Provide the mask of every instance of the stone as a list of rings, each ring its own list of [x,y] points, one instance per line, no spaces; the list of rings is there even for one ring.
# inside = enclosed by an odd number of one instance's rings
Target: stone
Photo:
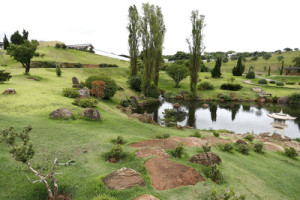
[[[176,110],[177,109],[180,107],[180,104],[178,103],[174,103],[173,106]]]
[[[158,156],[168,158],[170,157],[162,148],[158,147],[143,147],[139,149],[135,152],[135,156],[138,158],[143,158],[153,156]]]
[[[176,127],[176,129],[181,130],[183,129],[183,126],[177,124]]]
[[[145,183],[141,175],[136,171],[132,169],[124,167],[118,170],[107,175],[103,180],[104,185],[109,189],[121,190],[138,186],[145,186]]]
[[[222,161],[218,155],[214,153],[210,152],[205,152],[207,153],[203,153],[197,154],[191,157],[190,162],[195,163],[201,164],[206,166],[210,166],[216,164],[220,164]]]
[[[211,101],[211,98],[206,98],[205,101],[207,102]]]
[[[277,102],[278,103],[283,104],[287,104],[289,101],[288,97],[284,96],[282,97],[280,97]]]
[[[179,94],[180,95],[176,95],[175,99],[178,100],[183,100],[183,96]]]
[[[92,120],[101,120],[102,118],[102,117],[99,111],[93,108],[86,108],[81,112],[81,116],[86,117]]]
[[[205,76],[205,79],[209,79],[209,77],[207,76]]]
[[[137,118],[138,119],[142,117],[144,115],[136,113],[133,113],[128,116],[131,118]]]
[[[124,108],[120,105],[117,105],[116,108],[119,109]]]
[[[247,141],[241,140],[240,139],[236,141],[237,146],[238,145],[242,144],[247,145],[249,143],[245,142]]]
[[[208,108],[210,106],[207,104],[203,104],[202,107],[204,108]]]
[[[88,88],[85,87],[79,90],[78,91],[80,95],[81,96],[85,98],[90,98],[90,92]]]
[[[160,191],[179,187],[189,185],[194,185],[201,181],[204,181],[204,178],[194,169],[188,166],[170,161],[168,159],[161,157],[156,157],[151,159],[150,159],[145,162],[145,166],[149,172],[150,178],[151,178],[151,182],[154,188]]]
[[[36,81],[40,81],[41,80],[35,77],[30,76],[26,78],[28,79],[32,79]]]
[[[58,109],[54,111],[51,113],[50,114],[50,118],[71,118],[73,116],[73,112],[70,110],[65,108],[61,108],[59,109]]]
[[[147,113],[146,111],[139,119],[141,119],[139,120],[143,122],[147,122],[152,123],[153,122],[152,115]]]
[[[11,88],[9,88],[5,90],[2,94],[16,94],[16,93],[15,89]]]
[[[79,85],[79,81],[78,81],[77,77],[72,77],[72,84],[75,85]]]
[[[135,198],[134,200],[159,200],[159,199],[151,195],[147,194],[140,196]]]
[[[222,96],[222,93],[220,93],[218,94],[217,95],[218,98]]]
[[[261,92],[262,90],[262,88],[258,87],[254,88],[251,89],[255,92]]]
[[[260,97],[257,99],[258,104],[259,103],[265,103],[266,100],[264,99],[266,98]]]

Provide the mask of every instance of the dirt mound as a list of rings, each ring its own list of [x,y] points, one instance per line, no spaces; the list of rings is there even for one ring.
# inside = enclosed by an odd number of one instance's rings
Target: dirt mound
[[[103,180],[104,184],[107,188],[112,189],[120,190],[137,186],[145,186],[145,183],[143,179],[139,173],[132,169],[125,168],[121,168],[121,169],[107,175]]]
[[[134,148],[149,147],[159,147],[165,149],[175,149],[178,144],[179,143],[173,140],[167,139],[149,139],[151,140],[146,140],[135,143],[128,145]]]
[[[174,188],[187,185],[194,185],[201,181],[205,180],[196,170],[190,167],[186,166],[182,164],[172,162],[165,158],[160,157],[156,157],[146,161],[145,166],[149,172],[151,180],[153,187],[160,191]]]
[[[135,156],[139,158],[143,158],[153,156],[159,156],[167,158],[171,157],[161,148],[159,147],[144,147],[140,148],[140,149],[136,151]]]
[[[159,200],[159,199],[151,195],[147,194],[140,196],[135,198],[134,200]]]
[[[222,161],[218,155],[211,152],[205,152],[207,153],[203,153],[197,154],[191,157],[190,162],[201,164],[206,166],[210,166],[214,164],[220,164]]]
[[[173,140],[179,143],[182,142],[184,146],[201,146],[206,144],[208,142],[206,141],[205,141],[196,137],[181,137],[173,136],[167,139],[169,140]]]

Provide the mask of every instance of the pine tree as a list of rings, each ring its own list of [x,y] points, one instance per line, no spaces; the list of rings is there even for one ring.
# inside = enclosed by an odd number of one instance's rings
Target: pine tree
[[[6,35],[5,35],[3,41],[3,45],[5,51],[9,46],[9,42]]]
[[[245,69],[245,65],[242,64],[242,57],[239,57],[237,62],[237,66],[235,66],[232,70],[232,74],[235,76],[242,76],[242,73],[243,75]]]
[[[22,31],[23,37],[22,35],[23,40],[28,40],[28,38],[29,32],[24,29],[23,28],[23,33]]]
[[[221,72],[220,68],[221,68],[222,61],[221,57],[218,57],[216,61],[215,67],[214,67],[212,71],[211,70],[212,77],[220,77],[221,76]]]
[[[284,74],[283,73],[284,63],[284,61],[282,61],[282,65],[280,71],[280,75]]]
[[[268,72],[268,76],[270,76],[271,69],[269,65]]]
[[[10,39],[12,44],[19,45],[23,44],[23,38],[20,34],[19,31],[16,31],[13,35],[12,34]]]

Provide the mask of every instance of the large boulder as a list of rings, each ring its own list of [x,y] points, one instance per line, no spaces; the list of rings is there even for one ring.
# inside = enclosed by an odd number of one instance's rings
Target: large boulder
[[[58,109],[54,111],[51,113],[50,114],[50,118],[71,118],[73,116],[73,112],[70,110],[65,108],[61,108],[59,109]]]
[[[210,166],[216,164],[220,164],[222,161],[218,155],[211,152],[205,152],[207,153],[203,153],[197,154],[191,157],[190,162],[195,163],[201,164],[206,166]]]
[[[73,85],[78,85],[79,83],[78,79],[76,78],[78,77],[72,77],[72,81]]]
[[[244,144],[242,145],[247,145],[249,144],[245,141],[240,139],[236,141],[236,144],[239,145]]]
[[[90,98],[90,92],[88,88],[85,87],[79,90],[78,91],[80,95],[81,96],[85,98]]]
[[[86,108],[82,111],[81,116],[86,117],[92,120],[101,120],[102,118],[102,117],[99,111],[93,108]]]
[[[283,104],[287,104],[289,101],[288,97],[284,96],[282,97],[280,97],[277,101],[277,103]]]
[[[16,94],[16,93],[15,89],[11,88],[9,88],[5,90],[2,94]]]
[[[145,186],[145,183],[141,175],[136,171],[132,169],[126,168],[121,168],[121,169],[107,175],[103,180],[104,185],[108,188],[111,189],[121,190],[134,187],[137,186]]]
[[[134,200],[159,200],[159,199],[151,195],[147,194],[140,196],[135,198]]]

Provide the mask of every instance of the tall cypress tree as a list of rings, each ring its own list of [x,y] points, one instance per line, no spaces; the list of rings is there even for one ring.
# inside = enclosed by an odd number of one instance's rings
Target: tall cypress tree
[[[137,75],[138,67],[138,65],[137,60],[139,52],[138,48],[139,46],[139,32],[138,34],[139,26],[139,17],[137,9],[135,5],[129,7],[129,12],[128,16],[129,20],[129,24],[127,28],[129,31],[129,36],[128,40],[130,57],[130,77],[135,76]]]
[[[22,35],[23,40],[28,40],[28,38],[29,32],[24,29],[23,28],[23,33],[22,31],[23,37]]]
[[[9,42],[7,38],[6,33],[3,40],[3,45],[5,51],[9,46]]]
[[[237,67],[236,65],[232,70],[232,74],[235,76],[242,76],[242,73],[243,75],[245,68],[245,64],[244,66],[242,62],[242,58],[241,55],[238,59],[237,63]]]
[[[218,57],[216,61],[215,67],[214,67],[212,71],[211,70],[212,77],[220,77],[221,76],[221,72],[220,68],[221,68],[222,61],[221,57]]]

